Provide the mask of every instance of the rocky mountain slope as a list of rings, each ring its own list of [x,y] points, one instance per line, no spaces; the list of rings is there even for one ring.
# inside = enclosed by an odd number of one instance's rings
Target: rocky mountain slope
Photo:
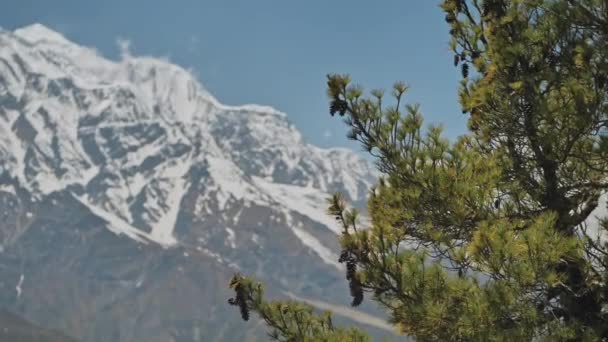
[[[42,328],[39,327],[25,320],[20,317],[5,310],[0,310],[0,341],[25,342],[76,342],[76,340],[58,332]]]
[[[0,31],[0,234],[0,304],[45,327],[59,329],[83,341],[211,341],[264,340],[264,326],[239,322],[238,313],[226,305],[228,279],[236,271],[254,275],[266,282],[270,296],[294,295],[338,305],[350,301],[341,266],[337,262],[336,223],[325,214],[325,198],[335,191],[343,192],[350,201],[361,205],[376,175],[366,161],[346,149],[322,149],[306,143],[286,115],[272,108],[257,105],[227,106],[220,103],[185,69],[157,58],[135,57],[125,51],[120,61],[107,60],[91,48],[81,47],[48,28],[37,24],[12,31]]]

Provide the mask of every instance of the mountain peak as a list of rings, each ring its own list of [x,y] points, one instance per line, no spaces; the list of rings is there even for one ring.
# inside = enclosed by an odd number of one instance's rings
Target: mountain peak
[[[72,43],[68,40],[60,33],[51,29],[44,25],[39,23],[35,23],[15,30],[14,34],[32,43],[36,43],[42,41],[52,42],[57,43],[64,44],[68,44]]]
[[[253,104],[237,106],[224,105],[204,89],[192,73],[180,66],[159,58],[127,55],[119,62],[106,59],[91,50],[70,42],[58,33],[40,24],[33,24],[6,36],[7,42],[15,41],[0,47],[0,171],[6,170],[38,199],[57,192],[78,190],[77,199],[96,216],[107,222],[109,231],[140,241],[152,241],[164,246],[178,245],[181,237],[174,232],[187,199],[194,205],[197,217],[224,210],[231,202],[270,207],[282,202],[281,213],[293,220],[303,216],[332,230],[336,222],[326,219],[323,206],[324,198],[337,191],[345,193],[350,200],[360,201],[375,178],[368,165],[352,152],[337,153],[307,144],[285,114],[271,107]],[[315,247],[320,255],[326,255],[323,249]],[[310,246],[311,239],[303,237]],[[8,90],[3,98],[3,88]]]

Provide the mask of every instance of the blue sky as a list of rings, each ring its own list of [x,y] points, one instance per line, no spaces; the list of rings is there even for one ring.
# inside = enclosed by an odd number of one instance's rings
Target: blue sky
[[[459,72],[452,64],[452,56],[448,48],[448,29],[436,0],[310,0],[304,1],[282,0],[48,0],[3,0],[0,15],[0,27],[11,30],[37,21],[58,31],[77,43],[95,47],[105,56],[115,59],[119,56],[118,38],[130,40],[132,54],[167,57],[173,62],[194,70],[202,84],[223,103],[235,105],[249,103],[269,105],[286,112],[308,141],[318,145],[358,147],[345,138],[346,127],[338,120],[328,115],[325,91],[325,75],[331,72],[350,73],[355,81],[367,89],[380,88],[390,89],[395,80],[403,80],[411,86],[407,100],[421,104],[427,123],[443,123],[448,136],[454,137],[465,132],[465,117],[461,114],[457,100]]]

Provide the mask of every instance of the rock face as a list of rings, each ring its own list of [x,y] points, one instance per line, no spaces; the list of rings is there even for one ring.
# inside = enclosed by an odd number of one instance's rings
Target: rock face
[[[265,340],[263,324],[239,322],[238,311],[228,307],[226,283],[235,271],[253,274],[266,283],[270,297],[291,294],[342,305],[349,302],[347,287],[337,260],[336,223],[324,213],[326,196],[339,190],[352,202],[361,204],[377,176],[366,161],[346,149],[322,149],[306,143],[284,113],[258,105],[228,106],[219,103],[186,70],[161,59],[130,56],[126,50],[121,61],[106,60],[93,50],[76,45],[54,31],[37,24],[13,31],[0,31],[0,271],[0,304],[43,326],[60,330],[83,341],[230,341]]]

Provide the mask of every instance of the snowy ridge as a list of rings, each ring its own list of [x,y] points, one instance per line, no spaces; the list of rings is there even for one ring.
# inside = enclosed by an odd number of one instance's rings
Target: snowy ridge
[[[124,221],[113,214],[96,207],[90,203],[86,197],[76,197],[79,201],[89,209],[92,213],[105,220],[108,224],[107,228],[118,235],[124,234],[130,238],[143,243],[148,243],[148,240],[151,240],[149,235],[126,223]]]
[[[43,25],[37,23],[25,27],[20,29],[15,30],[15,35],[19,36],[30,42],[35,43],[42,41],[45,41],[62,44],[69,44],[71,43],[60,34],[54,31],[49,29]]]
[[[6,171],[37,198],[61,191],[76,191],[74,196],[94,214],[107,222],[107,229],[142,243],[155,243],[168,247],[180,244],[175,228],[181,213],[192,204],[194,214],[200,221],[229,209],[235,203],[268,207],[288,220],[294,235],[329,264],[336,266],[334,253],[316,237],[293,221],[293,214],[302,215],[336,233],[338,226],[325,212],[325,199],[333,192],[342,191],[350,201],[362,201],[377,175],[363,159],[347,149],[323,149],[307,144],[285,114],[270,107],[256,105],[230,106],[219,103],[187,70],[162,59],[147,57],[135,57],[125,50],[120,61],[106,59],[92,49],[78,45],[39,23],[10,32],[0,30],[0,174]],[[229,246],[236,249],[240,232],[225,227]],[[0,191],[11,191],[10,187],[0,184]]]
[[[326,201],[330,194],[321,192],[314,188],[272,183],[260,178],[254,177],[254,181],[258,188],[265,193],[273,195],[273,199],[277,201],[284,211],[288,211],[284,214],[288,215],[291,211],[296,212],[307,217],[312,220],[322,224],[339,235],[340,229],[336,221],[328,215],[324,214],[327,206]]]

